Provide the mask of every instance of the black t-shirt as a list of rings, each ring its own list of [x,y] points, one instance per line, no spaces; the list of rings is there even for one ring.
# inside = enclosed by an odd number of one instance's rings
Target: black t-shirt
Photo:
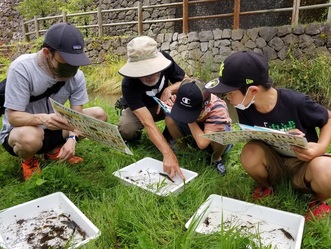
[[[283,131],[287,131],[293,129],[298,129],[304,133],[308,142],[318,142],[318,136],[315,128],[317,127],[322,128],[328,121],[328,113],[327,109],[312,100],[309,96],[289,89],[277,89],[278,95],[277,102],[273,110],[267,113],[261,113],[256,110],[254,105],[251,105],[247,110],[241,110],[237,109],[238,117],[240,123],[253,126],[255,125]]]
[[[175,83],[184,79],[185,73],[176,63],[170,55],[164,52],[161,52],[166,58],[172,61],[172,64],[166,69],[161,72],[160,78],[158,82],[155,86],[150,87],[143,84],[138,78],[134,78],[124,77],[122,84],[122,94],[124,99],[126,103],[133,111],[140,108],[145,106],[149,108],[157,105],[156,101],[151,97],[155,96],[159,98],[165,88],[169,86],[169,81]]]

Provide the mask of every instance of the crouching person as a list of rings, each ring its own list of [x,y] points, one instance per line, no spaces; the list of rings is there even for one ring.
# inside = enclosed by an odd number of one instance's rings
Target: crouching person
[[[6,107],[2,129],[0,135],[0,141],[5,149],[12,155],[22,159],[23,178],[28,179],[36,172],[40,172],[39,161],[35,154],[43,154],[46,159],[66,161],[70,163],[80,163],[82,159],[74,155],[79,134],[75,134],[67,124],[66,120],[55,114],[50,104],[49,97],[62,104],[69,100],[72,109],[106,122],[107,115],[103,109],[99,107],[83,109],[83,104],[88,103],[88,97],[84,75],[79,66],[87,65],[91,63],[84,52],[84,40],[80,31],[75,27],[67,23],[59,23],[51,26],[45,35],[43,46],[37,53],[21,55],[11,63],[7,76],[7,81],[4,106]],[[32,101],[32,97],[44,95],[46,91],[50,92],[39,100]],[[60,87],[58,82],[63,82]],[[54,90],[56,84],[58,89]]]
[[[189,79],[185,79],[181,84],[175,97],[175,101],[170,114],[165,119],[167,127],[171,135],[180,149],[185,149],[188,143],[192,146],[203,150],[207,150],[212,153],[212,161],[214,165],[222,175],[226,175],[226,168],[222,156],[231,149],[232,145],[223,145],[210,140],[201,136],[201,135],[215,132],[228,131],[231,129],[231,118],[230,118],[226,102],[222,100],[214,94],[210,94],[205,88],[205,83],[199,79],[193,78]]]

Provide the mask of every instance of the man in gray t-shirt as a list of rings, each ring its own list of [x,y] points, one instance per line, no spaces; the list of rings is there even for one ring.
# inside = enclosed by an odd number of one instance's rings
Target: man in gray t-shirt
[[[83,105],[88,102],[86,83],[83,72],[79,70],[79,66],[87,65],[91,63],[84,52],[84,40],[80,31],[74,26],[67,23],[59,23],[51,26],[45,35],[44,42],[41,50],[36,53],[22,55],[12,62],[8,71],[4,106],[6,110],[3,119],[3,126],[0,135],[0,142],[9,153],[22,159],[23,179],[28,179],[35,172],[40,171],[37,154],[44,154],[45,158],[64,161],[71,163],[82,162],[82,158],[75,156],[75,147],[79,137],[67,125],[65,120],[54,113],[47,96],[31,103],[30,97],[43,94],[46,90],[60,81],[65,82],[59,91],[48,96],[63,105],[68,99],[72,109],[101,120],[106,121],[107,115],[101,107],[95,107],[83,109]]]

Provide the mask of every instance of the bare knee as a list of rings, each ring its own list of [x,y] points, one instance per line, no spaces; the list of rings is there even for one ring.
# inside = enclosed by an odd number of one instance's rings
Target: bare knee
[[[240,156],[241,162],[244,168],[248,171],[253,170],[253,169],[256,165],[260,165],[263,164],[264,154],[264,153],[263,149],[259,146],[253,143],[247,143],[243,148]]]
[[[317,195],[325,198],[329,198],[331,195],[331,185],[330,181],[331,177],[330,158],[326,157],[319,157],[311,161],[306,171],[305,178],[310,184],[312,189]]]
[[[87,108],[83,110],[83,113],[87,115],[95,118],[99,120],[106,121],[107,121],[107,117],[108,117],[107,113],[105,112],[103,108],[99,107],[90,107],[92,108]]]
[[[15,153],[19,155],[19,154],[24,153],[29,153],[33,154],[39,150],[42,146],[43,145],[44,133],[43,129],[39,127],[18,127],[20,128],[15,128],[11,131],[10,136],[8,142],[11,147],[13,147]]]

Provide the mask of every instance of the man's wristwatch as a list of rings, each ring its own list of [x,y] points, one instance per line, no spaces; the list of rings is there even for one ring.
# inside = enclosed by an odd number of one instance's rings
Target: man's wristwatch
[[[69,139],[73,139],[77,144],[79,142],[79,138],[78,137],[74,135],[71,135],[67,137],[66,140],[67,141]]]

